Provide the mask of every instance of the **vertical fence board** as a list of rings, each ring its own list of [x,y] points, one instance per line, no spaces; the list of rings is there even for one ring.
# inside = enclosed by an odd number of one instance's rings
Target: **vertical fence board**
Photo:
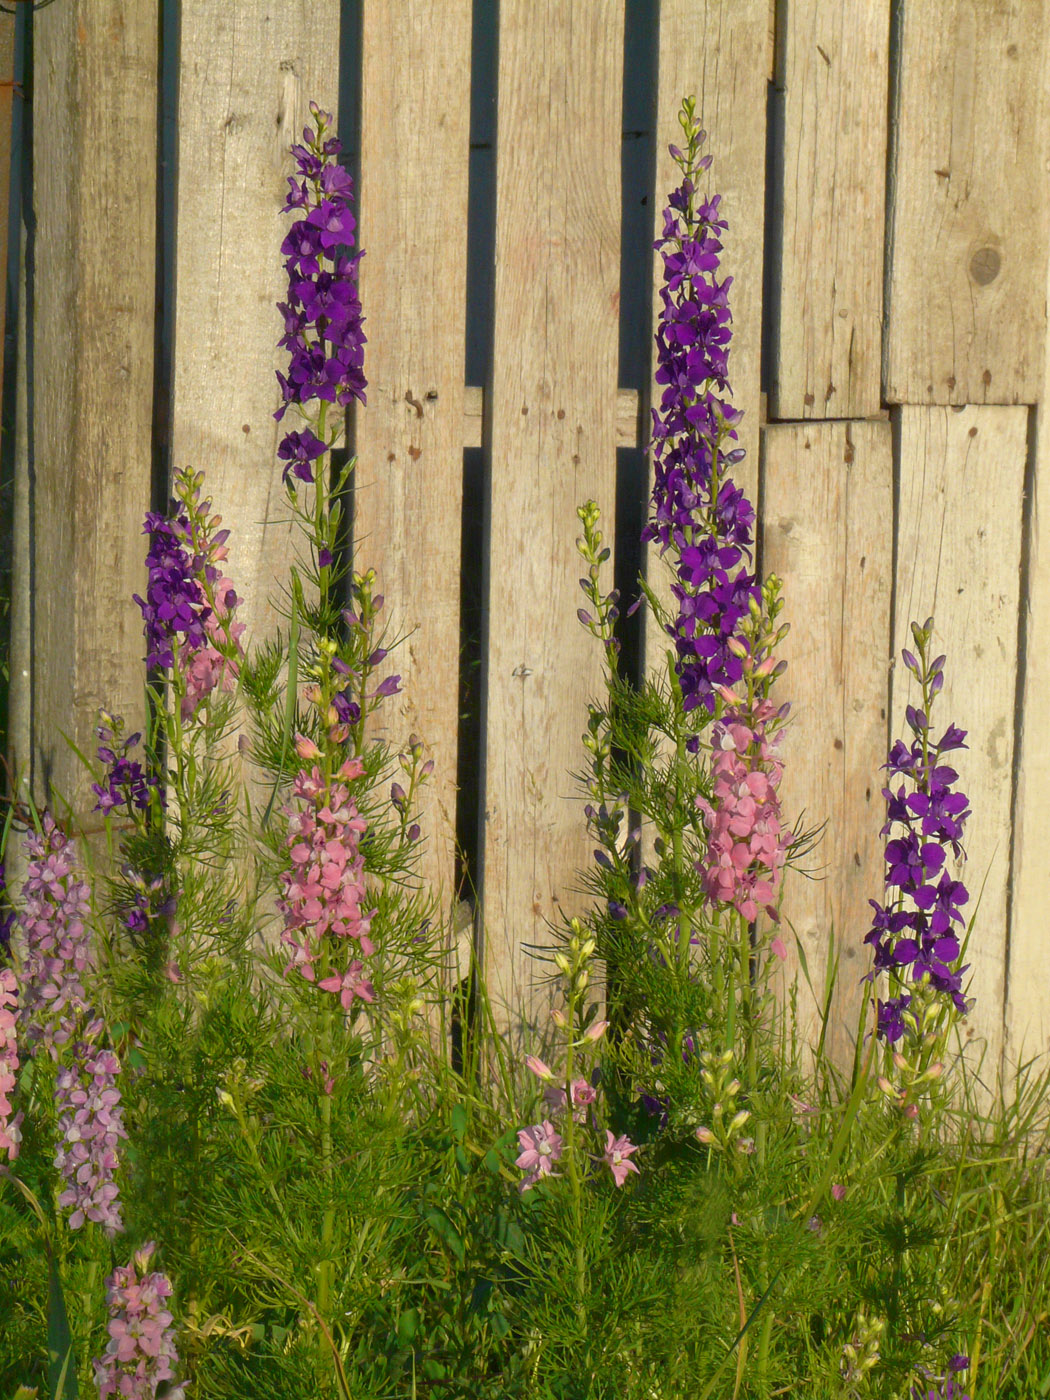
[[[392,633],[408,637],[387,663],[402,676],[403,693],[380,712],[388,729],[397,714],[395,739],[417,731],[435,760],[435,772],[427,791],[428,844],[423,868],[448,905],[453,892],[459,664],[469,106],[464,90],[470,76],[471,6],[468,0],[407,0],[395,6],[365,5],[362,49],[361,238],[367,253],[361,264],[361,294],[367,321],[368,408],[356,414],[355,567],[377,566]]]
[[[1017,0],[991,5],[968,0],[939,0],[930,6],[903,5],[896,182],[892,234],[887,399],[892,402],[957,404],[1034,402],[1042,388],[1045,346],[1047,241],[1050,224],[1050,164],[1047,160],[1048,108],[1043,89],[1044,49],[1050,35],[1050,18],[1043,0]]]
[[[183,0],[181,15],[181,64],[178,110],[178,188],[172,456],[173,469],[189,465],[206,471],[206,489],[231,532],[229,573],[245,603],[242,613],[256,639],[272,633],[278,622],[276,585],[286,577],[294,546],[275,448],[285,429],[271,417],[281,400],[273,371],[287,363],[287,354],[275,348],[283,328],[275,306],[288,290],[279,247],[292,216],[280,214],[294,166],[288,147],[300,138],[311,98],[335,111],[339,0],[295,0],[257,12],[219,0]]]
[[[894,655],[910,643],[910,621],[936,617],[935,649],[947,655],[944,690],[937,700],[933,726],[939,735],[951,720],[969,732],[968,748],[951,757],[973,810],[967,826],[967,863],[961,876],[972,897],[966,913],[976,917],[967,955],[976,1005],[968,1021],[968,1034],[987,1039],[984,1083],[992,1089],[1002,1049],[1008,889],[1022,500],[1026,455],[1026,410],[972,405],[962,409],[907,406],[901,409],[899,510]],[[917,684],[899,662],[892,671],[891,708],[895,735],[905,735],[904,705],[918,701]]]
[[[788,7],[785,37],[785,128],[783,170],[783,232],[776,365],[770,392],[770,416],[788,419],[860,417],[876,413],[881,405],[881,338],[889,36],[889,0],[797,0]]]
[[[6,272],[8,260],[8,221],[12,151],[11,144],[14,69],[15,17],[13,13],[0,13],[0,101],[0,268],[4,269],[5,283],[0,289],[0,345],[3,345],[6,320]]]
[[[594,496],[605,512],[610,545],[614,518],[620,226],[620,139],[624,11],[621,0],[501,0],[499,46],[494,368],[490,401],[491,507],[483,886],[486,963],[494,996],[527,1022],[550,966],[531,958],[525,946],[550,943],[545,921],[573,906],[576,872],[587,860],[586,834],[572,773],[582,767],[586,704],[600,686],[600,658],[576,619],[578,503]]]
[[[801,863],[816,879],[787,875],[782,915],[800,939],[817,1002],[821,1003],[832,929],[839,956],[839,980],[830,1011],[826,1046],[836,1063],[849,1064],[862,998],[861,978],[870,970],[870,952],[862,942],[870,924],[869,898],[881,898],[883,873],[879,832],[883,818],[881,765],[885,762],[887,689],[892,577],[892,442],[889,422],[773,424],[764,431],[763,567],[782,578],[790,632],[780,651],[789,668],[777,688],[777,699],[791,701],[792,719],[780,747],[785,766],[781,792],[785,819],[795,821],[802,812],[805,829],[827,822],[820,844]],[[817,1010],[799,974],[802,1033],[816,1044]],[[786,935],[788,979],[799,966],[794,941]]]
[[[1046,991],[1046,951],[1050,929],[1050,860],[1047,853],[1047,834],[1050,830],[1050,650],[1046,640],[1050,633],[1050,423],[1047,410],[1050,394],[1045,391],[1038,411],[1036,473],[1030,510],[1028,576],[1031,585],[1027,597],[1021,598],[1023,634],[1026,642],[1024,683],[1021,704],[1021,746],[1014,811],[1014,856],[1012,898],[1006,974],[1006,1045],[1007,1067],[1032,1054],[1050,1052],[1050,1003]]]
[[[35,481],[30,546],[33,552],[33,754],[37,797],[53,789],[81,812],[91,805],[82,770],[62,735],[90,753],[98,706],[113,707],[137,725],[142,719],[142,634],[131,594],[145,586],[139,530],[148,503],[153,389],[157,55],[157,9],[152,0],[83,0],[41,9],[35,16],[35,121],[34,150],[38,264],[35,328]]]

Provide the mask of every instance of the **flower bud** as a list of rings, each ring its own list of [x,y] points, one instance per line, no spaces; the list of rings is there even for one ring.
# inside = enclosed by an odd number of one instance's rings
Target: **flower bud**
[[[295,749],[299,758],[306,762],[315,761],[321,758],[321,751],[313,740],[297,732],[295,739]]]

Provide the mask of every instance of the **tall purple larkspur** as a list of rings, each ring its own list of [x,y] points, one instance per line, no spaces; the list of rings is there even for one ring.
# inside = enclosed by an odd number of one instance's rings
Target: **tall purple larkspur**
[[[725,473],[744,458],[742,447],[725,451],[725,443],[737,440],[736,427],[743,415],[722,397],[731,392],[727,376],[731,321],[727,293],[733,278],[718,279],[720,234],[728,225],[719,215],[720,195],[699,199],[696,181],[712,160],[698,153],[706,137],[696,120],[694,102],[687,98],[680,117],[687,147],[669,149],[683,173],[683,183],[669,196],[662,237],[654,243],[665,264],[657,340],[656,382],[664,386],[659,407],[653,409],[652,450],[654,465],[653,511],[642,540],[659,540],[662,554],[671,551],[676,577],[671,589],[677,603],[677,617],[667,630],[674,637],[677,655],[676,669],[686,711],[702,706],[714,714],[717,686],[733,686],[742,676],[742,662],[729,645],[753,602],[762,603],[756,577],[749,569],[755,515],[750,501]]]
[[[289,177],[290,190],[283,212],[305,210],[305,216],[293,223],[281,247],[289,280],[288,302],[278,304],[286,327],[279,344],[291,354],[287,374],[277,372],[283,402],[274,416],[280,421],[290,405],[297,405],[311,426],[287,433],[277,451],[284,464],[283,478],[287,482],[290,474],[305,482],[314,481],[313,462],[330,449],[324,433],[324,404],[333,403],[345,407],[355,399],[365,403],[364,348],[361,307],[357,286],[358,264],[362,251],[352,252],[356,222],[352,211],[353,183],[349,174],[335,161],[342,148],[338,139],[326,135],[334,119],[313,101],[309,108],[317,129],[304,128],[303,143],[292,147],[299,175]],[[306,405],[319,400],[322,408],[315,423],[307,412]]]

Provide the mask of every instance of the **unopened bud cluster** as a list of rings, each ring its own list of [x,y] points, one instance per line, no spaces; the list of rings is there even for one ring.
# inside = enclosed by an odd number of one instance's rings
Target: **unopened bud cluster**
[[[702,1125],[695,1130],[695,1137],[704,1145],[723,1151],[751,1152],[753,1145],[751,1140],[742,1136],[743,1130],[751,1116],[749,1109],[737,1108],[737,1099],[742,1085],[734,1073],[735,1057],[731,1048],[721,1052],[705,1051],[700,1052],[701,1078],[712,1104],[709,1124]]]

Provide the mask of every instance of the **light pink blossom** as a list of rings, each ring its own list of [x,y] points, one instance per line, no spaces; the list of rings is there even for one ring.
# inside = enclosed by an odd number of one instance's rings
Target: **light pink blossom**
[[[541,1123],[521,1130],[517,1134],[522,1151],[514,1163],[527,1174],[518,1188],[523,1192],[529,1189],[544,1175],[558,1175],[553,1172],[553,1164],[562,1157],[563,1141],[548,1119]]]
[[[21,1111],[12,1116],[13,1106],[9,1097],[14,1090],[19,1062],[16,1032],[17,1022],[17,983],[13,969],[0,969],[0,1152],[6,1152],[10,1161],[18,1156],[21,1137],[20,1125],[24,1116]]]
[[[173,1318],[166,1303],[173,1290],[165,1274],[158,1272],[146,1273],[155,1246],[150,1242],[136,1253],[130,1266],[116,1268],[107,1281],[107,1298],[110,1313],[108,1342],[103,1356],[93,1362],[100,1400],[113,1396],[125,1397],[129,1400],[153,1400],[162,1381],[172,1382],[178,1358],[174,1342]],[[176,1383],[166,1390],[167,1400],[184,1400],[184,1386]]]
[[[629,1158],[638,1148],[624,1135],[617,1137],[610,1131],[606,1129],[606,1148],[602,1158],[610,1168],[616,1187],[622,1187],[629,1171],[639,1172],[638,1166]]]
[[[89,1220],[101,1225],[110,1238],[123,1229],[118,1187],[115,1178],[119,1163],[117,1150],[120,1139],[127,1137],[117,1080],[121,1068],[113,1051],[96,1049],[83,1041],[74,1045],[72,1066],[60,1068],[56,1081],[59,1138],[54,1162],[67,1184],[57,1200],[60,1206],[71,1211],[69,1225],[73,1231]]]
[[[90,1012],[82,976],[94,966],[95,956],[88,920],[90,913],[90,890],[80,875],[73,846],[56,825],[50,813],[44,813],[41,833],[29,833],[24,846],[29,860],[22,890],[23,906],[18,921],[25,943],[25,960],[20,1018],[28,1042],[42,1041],[56,1059],[56,1048],[72,1039],[79,1021]]]
[[[317,765],[298,773],[293,789],[294,803],[286,809],[289,819],[287,843],[291,865],[280,877],[284,893],[278,904],[286,923],[281,939],[292,950],[284,975],[296,969],[306,981],[318,981],[315,965],[325,944],[337,958],[348,940],[353,949],[344,968],[335,967],[317,985],[338,996],[345,1010],[356,1000],[373,1001],[374,991],[361,960],[375,952],[369,929],[376,910],[367,908],[363,860],[358,844],[367,827],[345,783],[364,772],[359,759],[345,761],[335,779],[326,781]]]
[[[725,692],[736,703],[712,729],[712,800],[696,799],[708,830],[708,850],[699,868],[709,900],[736,908],[748,922],[756,918],[761,907],[776,921],[779,917],[775,906],[790,839],[782,825],[778,792],[783,765],[776,752],[779,735],[767,736],[767,728],[778,712],[769,700],[756,700],[749,711],[733,692]],[[782,940],[777,938],[772,949],[778,958],[787,955]]]

